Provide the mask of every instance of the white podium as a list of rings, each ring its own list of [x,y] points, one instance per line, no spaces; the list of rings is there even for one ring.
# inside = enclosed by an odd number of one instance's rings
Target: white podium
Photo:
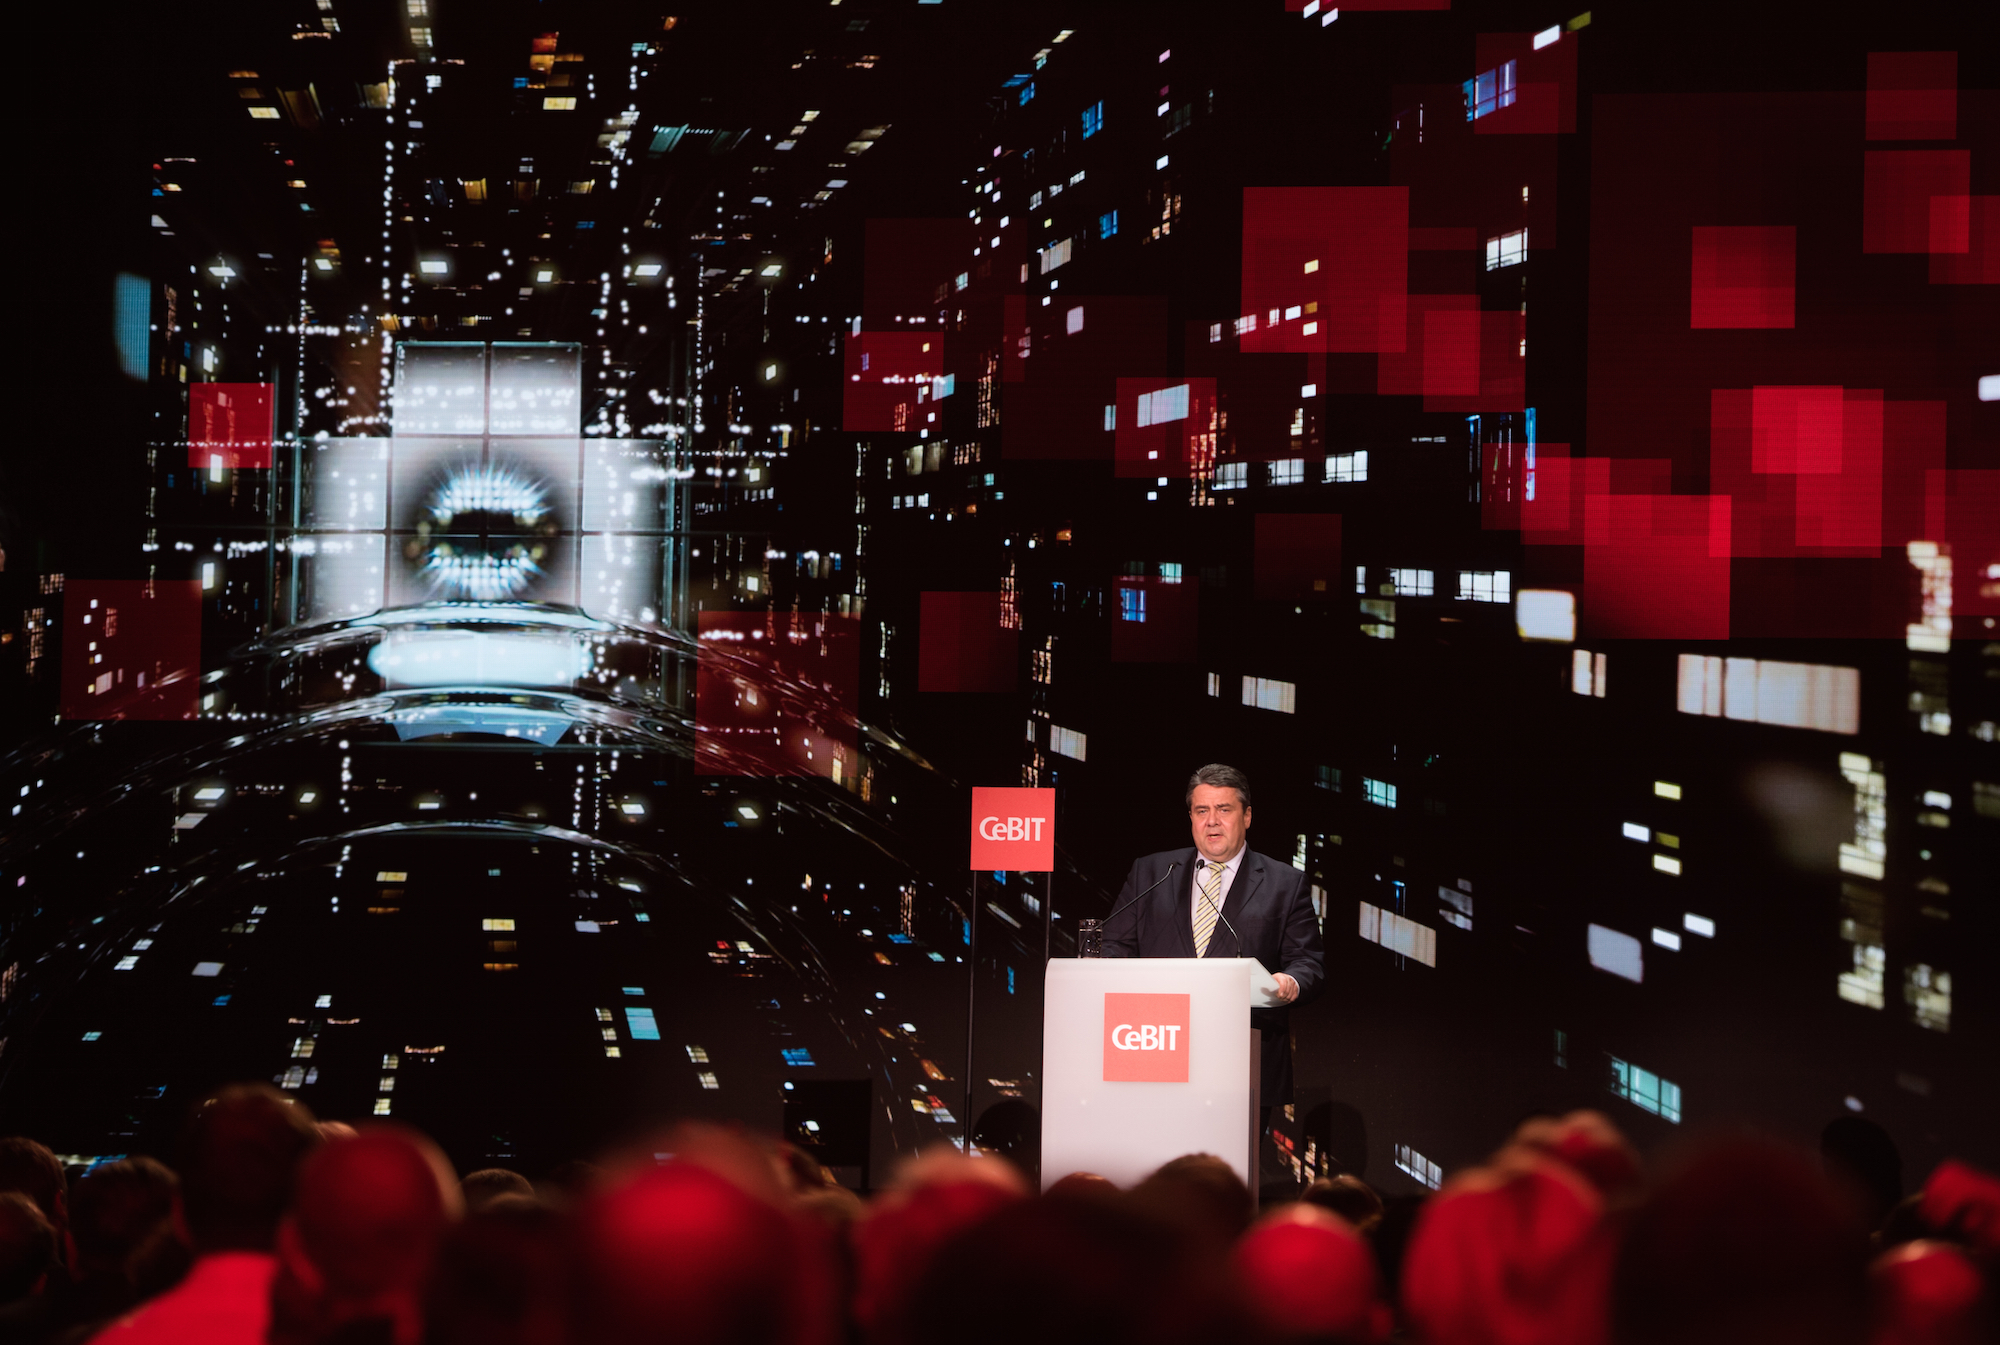
[[[1199,1152],[1219,1156],[1256,1190],[1261,1033],[1248,1026],[1248,1007],[1266,1001],[1261,989],[1271,978],[1256,959],[1089,959],[1051,959],[1046,974],[1041,1168],[1043,1189],[1072,1172],[1093,1172],[1127,1188],[1172,1158]]]

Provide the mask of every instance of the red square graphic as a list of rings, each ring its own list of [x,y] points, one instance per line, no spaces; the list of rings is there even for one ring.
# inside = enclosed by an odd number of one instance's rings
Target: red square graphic
[[[1409,193],[1406,187],[1245,188],[1242,266],[1243,328],[1240,347],[1245,353],[1402,351],[1406,340],[1409,236]]]
[[[1694,328],[1794,328],[1795,322],[1796,231],[1795,227],[1695,227],[1693,233],[1690,325]]]
[[[1115,597],[1118,605],[1113,617],[1110,652],[1113,663],[1192,663],[1197,653],[1199,586],[1196,577],[1125,576],[1116,579]]]
[[[698,774],[724,776],[825,776],[843,784],[860,769],[856,716],[859,682],[859,619],[820,613],[704,612],[698,614],[699,653],[696,672],[695,765]]]
[[[1863,253],[1909,253],[1964,254],[1970,250],[1970,193],[1971,157],[1968,150],[1941,151],[1871,151],[1865,154]]]
[[[1957,253],[1933,251],[1929,259],[1929,279],[1931,284],[2000,284],[2000,195],[1978,195],[1966,199],[1966,250]],[[1945,223],[1949,210],[1941,206],[1939,223]]]
[[[1257,600],[1297,601],[1333,599],[1344,591],[1338,580],[1341,554],[1341,515],[1260,513],[1256,518],[1254,540],[1254,590]]]
[[[71,580],[64,595],[61,704],[63,718],[87,720],[188,720],[196,716],[201,665],[201,585],[199,580]]]
[[[1007,625],[1010,615],[1001,592],[921,592],[919,635],[919,691],[932,692],[1012,692],[1016,687],[1019,625]]]
[[[272,465],[275,392],[273,385],[257,383],[196,383],[189,387],[188,466],[198,469],[268,468]]]
[[[1055,865],[1055,790],[1051,788],[973,787],[969,864],[970,871],[1053,872]]]
[[[1108,1081],[1187,1082],[1189,1078],[1191,995],[1184,993],[1105,993],[1103,1080]]]
[[[1727,639],[1730,631],[1730,499],[1726,496],[1592,493],[1585,498],[1585,591],[1582,606],[1582,633],[1591,638],[1686,639]]]
[[[939,408],[931,398],[944,371],[944,334],[940,332],[863,332],[846,339],[843,411],[843,428],[849,432],[908,431],[940,428]]]
[[[1868,83],[1866,101],[1866,139],[1871,140],[1954,140],[1956,133],[1957,52],[1872,52],[1868,54]]]

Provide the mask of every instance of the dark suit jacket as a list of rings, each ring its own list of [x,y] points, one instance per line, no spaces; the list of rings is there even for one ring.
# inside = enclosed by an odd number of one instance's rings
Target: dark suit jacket
[[[1321,931],[1303,872],[1253,851],[1246,851],[1220,911],[1227,924],[1218,921],[1206,957],[1255,956],[1269,971],[1287,973],[1297,981],[1301,992],[1294,1004],[1310,1003],[1324,985],[1324,955]],[[1199,852],[1190,847],[1146,856],[1135,861],[1113,908],[1115,912],[1178,863],[1173,876],[1144,898],[1117,914],[1106,930],[1102,949],[1107,957],[1195,957],[1192,932],[1193,868]],[[1261,1101],[1264,1106],[1284,1106],[1293,1100],[1288,1007],[1250,1010],[1250,1026],[1262,1029]]]

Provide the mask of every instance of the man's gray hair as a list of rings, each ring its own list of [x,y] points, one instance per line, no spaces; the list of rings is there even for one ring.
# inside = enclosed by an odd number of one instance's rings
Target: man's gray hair
[[[1193,791],[1197,786],[1204,785],[1212,787],[1234,789],[1238,794],[1241,805],[1247,812],[1251,806],[1251,795],[1247,775],[1235,768],[1221,763],[1212,763],[1197,769],[1189,779],[1186,794],[1186,805],[1191,808]]]

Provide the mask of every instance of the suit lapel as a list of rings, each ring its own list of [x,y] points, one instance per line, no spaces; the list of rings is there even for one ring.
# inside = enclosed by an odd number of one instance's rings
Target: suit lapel
[[[1193,939],[1192,922],[1193,862],[1197,852],[1191,846],[1180,859],[1181,870],[1187,875],[1185,880],[1170,880],[1162,886],[1173,894],[1173,904],[1171,918],[1179,957],[1196,957]]]
[[[1226,938],[1232,951],[1227,955],[1240,957],[1246,955],[1231,928],[1241,929],[1245,909],[1254,898],[1263,879],[1263,866],[1260,856],[1246,850],[1222,907],[1222,913],[1230,923],[1217,930],[1217,938]],[[1215,947],[1212,939],[1211,950]]]

